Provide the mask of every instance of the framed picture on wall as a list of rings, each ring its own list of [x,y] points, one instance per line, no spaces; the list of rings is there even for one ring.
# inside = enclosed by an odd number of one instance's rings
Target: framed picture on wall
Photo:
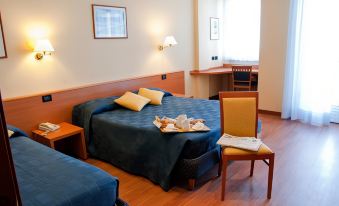
[[[92,5],[93,26],[94,34],[94,38],[97,39],[111,39],[128,38],[127,23],[127,12],[125,7],[106,6],[102,5]]]
[[[1,13],[0,14],[0,58],[7,58],[7,54],[5,42],[4,33],[2,24]]]
[[[210,39],[213,40],[219,40],[219,34],[220,36],[219,31],[220,33],[219,28],[219,18],[217,18],[211,17],[210,20]]]

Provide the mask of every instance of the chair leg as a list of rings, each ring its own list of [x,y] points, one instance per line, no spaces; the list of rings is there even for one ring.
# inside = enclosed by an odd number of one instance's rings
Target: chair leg
[[[194,190],[196,182],[196,179],[189,179],[188,182],[188,186],[189,190]]]
[[[269,162],[269,167],[268,182],[267,197],[269,199],[271,199],[272,188],[273,180],[274,163],[274,154],[270,157]]]
[[[255,160],[251,160],[251,166],[250,175],[252,178],[254,169]]]
[[[220,158],[218,170],[218,177],[222,176],[221,175],[223,163],[222,160],[223,148],[221,148],[220,151]]]
[[[222,158],[222,179],[221,183],[222,185],[221,196],[221,200],[224,201],[225,196],[226,184],[227,168],[227,160],[226,156],[223,155]]]

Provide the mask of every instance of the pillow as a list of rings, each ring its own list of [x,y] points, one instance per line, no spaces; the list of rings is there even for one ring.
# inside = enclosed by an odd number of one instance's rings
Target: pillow
[[[14,133],[14,131],[8,130],[8,137],[10,138]]]
[[[149,103],[151,100],[142,96],[135,94],[131,92],[126,92],[124,95],[113,101],[116,103],[124,107],[134,111],[141,111],[145,105]]]
[[[140,88],[139,91],[138,95],[145,97],[151,100],[150,104],[156,105],[160,105],[162,104],[162,100],[165,93],[161,91],[152,90],[144,88]]]
[[[148,89],[158,91],[164,92],[164,97],[173,96],[172,93],[166,91],[162,89],[158,88],[150,87],[152,88],[146,88]],[[136,94],[137,94],[139,90],[135,90],[137,91],[131,91]]]

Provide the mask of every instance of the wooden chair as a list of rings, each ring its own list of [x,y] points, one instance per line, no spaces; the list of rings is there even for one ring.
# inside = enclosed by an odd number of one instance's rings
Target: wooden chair
[[[240,91],[238,90],[245,91],[251,91],[252,77],[252,66],[232,66],[233,87],[233,91]]]
[[[221,119],[221,128],[222,134],[227,133],[235,136],[244,137],[257,137],[258,115],[258,92],[219,92]],[[219,174],[222,169],[222,188],[221,199],[223,202],[225,195],[226,184],[227,164],[229,160],[251,160],[251,165],[250,176],[253,176],[254,166],[255,160],[262,160],[269,166],[268,181],[267,198],[270,199],[271,197],[273,174],[275,153],[264,144],[262,144],[258,152],[253,152],[241,149],[227,147],[223,147],[221,151],[221,159],[219,167]]]

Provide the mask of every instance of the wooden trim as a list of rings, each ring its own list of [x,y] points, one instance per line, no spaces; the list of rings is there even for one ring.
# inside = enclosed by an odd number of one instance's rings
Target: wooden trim
[[[162,75],[164,74],[155,74],[153,75],[147,75],[130,78],[123,79],[119,80],[110,81],[99,83],[90,84],[76,87],[71,88],[62,90],[57,90],[41,93],[34,94],[32,95],[28,95],[11,98],[7,98],[2,101],[5,102],[9,102],[22,99],[25,98],[29,98],[37,96],[41,96],[50,94],[61,93],[69,91],[78,90],[94,87],[99,86],[108,85],[116,83],[122,83],[128,81],[135,81],[146,78],[157,77]],[[171,76],[176,75],[174,76],[179,75],[179,76],[184,75],[184,72],[183,71],[179,71],[175,72],[170,72],[165,74]],[[183,92],[186,90],[182,90]],[[178,85],[181,86],[183,85]]]
[[[233,66],[251,66],[256,69],[259,69],[259,65],[245,64],[223,64],[223,67],[226,68],[231,68]]]
[[[128,23],[127,12],[127,8],[125,7],[113,6],[97,4],[92,4],[92,22],[94,37],[94,39],[128,39]],[[105,7],[120,8],[125,9],[126,17],[126,37],[96,37],[95,23],[94,14],[94,7],[96,6]]]
[[[1,92],[0,95],[0,117],[1,115],[0,122],[0,160],[1,158],[0,165],[1,170],[0,173],[0,180],[1,184],[0,191],[0,205],[16,206],[20,206],[22,205],[20,197],[20,194],[17,182],[15,170],[13,162],[12,156],[7,129],[1,98]]]
[[[223,64],[223,68],[232,68],[232,66],[236,65],[234,64]]]
[[[259,109],[259,113],[262,114],[266,114],[270,115],[279,116],[279,117],[283,114],[280,112],[266,110],[263,110]]]
[[[94,99],[99,98],[122,95],[125,92],[139,89],[141,87],[154,87],[161,88],[170,92],[185,94],[185,82],[184,71],[167,73],[167,79],[162,80],[162,74],[155,75],[108,82],[90,85],[74,88],[35,95],[28,96],[8,99],[4,101],[4,108],[8,123],[16,126],[28,133],[37,128],[37,125],[42,122],[50,122],[54,123],[67,122],[71,123],[72,117],[72,110],[75,105]],[[45,103],[42,102],[42,95],[52,95],[53,101]]]
[[[7,56],[7,52],[5,40],[4,32],[2,23],[1,14],[0,12],[0,27],[2,35],[4,48],[5,56],[3,56],[1,57],[0,55],[0,59],[2,59],[9,57]]]
[[[232,69],[230,68],[219,67],[217,68],[213,68],[202,70],[191,70],[190,73],[192,75],[217,75],[228,74],[232,74]],[[259,70],[257,69],[252,69],[252,74],[258,75],[259,74]]]

